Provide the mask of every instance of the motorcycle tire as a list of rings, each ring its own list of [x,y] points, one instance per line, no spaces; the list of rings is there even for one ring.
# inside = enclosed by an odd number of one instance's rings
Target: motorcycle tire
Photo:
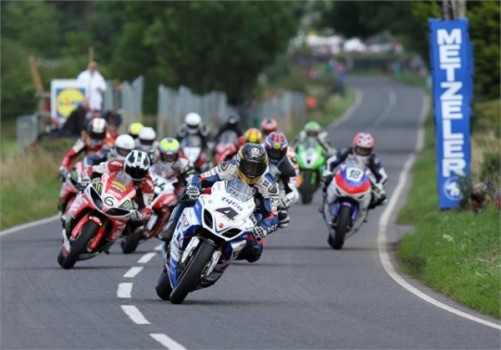
[[[180,277],[180,279],[177,285],[173,290],[169,298],[172,304],[179,304],[183,302],[187,295],[197,284],[204,269],[209,262],[216,248],[212,245],[202,240],[198,249]]]
[[[136,251],[140,241],[144,236],[143,230],[136,230],[136,231],[129,235],[125,236],[124,237],[120,244],[122,249],[123,254],[130,254]]]
[[[63,267],[64,256],[63,253],[62,249],[61,249],[57,257],[57,261],[60,266]]]
[[[350,224],[351,216],[351,209],[343,205],[340,210],[337,218],[337,222],[335,230],[334,237],[330,236],[328,242],[331,247],[336,250],[339,250],[343,248],[346,233],[348,232],[348,228]]]
[[[66,258],[62,262],[61,266],[65,269],[69,269],[73,267],[81,254],[85,253],[89,244],[92,239],[96,234],[99,228],[97,224],[89,220],[82,228],[81,232],[71,246],[71,249]]]
[[[305,172],[303,176],[303,183],[300,189],[302,204],[308,204],[312,202],[313,196],[313,192],[314,192],[310,182],[311,182],[311,173],[309,172]]]
[[[170,284],[169,276],[166,269],[164,267],[163,270],[159,277],[158,282],[157,280],[156,291],[157,295],[163,300],[169,300],[169,297],[172,292],[172,288]]]

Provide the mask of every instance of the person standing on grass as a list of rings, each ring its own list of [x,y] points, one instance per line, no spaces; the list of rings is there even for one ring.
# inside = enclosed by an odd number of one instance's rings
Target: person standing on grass
[[[98,64],[96,60],[91,60],[88,66],[88,68],[80,73],[77,78],[77,84],[85,88],[86,90],[86,96],[89,100],[90,108],[91,111],[96,112],[96,114],[100,114],[102,110],[103,100],[103,94],[106,89],[106,84],[105,80],[103,76],[98,70]]]

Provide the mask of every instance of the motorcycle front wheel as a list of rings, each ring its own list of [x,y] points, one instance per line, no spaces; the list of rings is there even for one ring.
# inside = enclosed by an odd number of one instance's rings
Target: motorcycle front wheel
[[[303,204],[308,204],[312,202],[313,197],[313,193],[314,191],[312,186],[311,185],[311,175],[313,175],[309,172],[307,171],[302,175],[303,179],[303,183],[299,189],[301,194],[301,199]]]
[[[156,292],[159,297],[163,300],[169,300],[169,297],[172,291],[172,288],[170,284],[169,277],[168,273],[165,267],[164,267],[161,274],[160,274],[156,287]]]
[[[122,249],[123,254],[130,254],[134,252],[137,248],[141,239],[145,237],[144,236],[143,229],[136,229],[132,234],[124,236],[123,239],[120,244]]]
[[[331,247],[336,250],[342,249],[344,242],[346,234],[349,230],[349,228],[351,217],[351,208],[346,206],[342,206],[340,210],[336,220],[337,222],[336,227],[334,233],[334,238],[330,233],[328,242]]]
[[[172,304],[179,304],[183,302],[187,295],[197,284],[204,269],[209,262],[216,248],[212,245],[202,240],[198,249],[195,253],[192,259],[188,263],[183,272],[177,285],[173,290],[169,298]]]
[[[64,259],[60,265],[65,269],[69,269],[73,267],[81,254],[86,253],[89,244],[92,239],[96,234],[99,228],[97,224],[92,221],[88,221],[83,227],[80,233],[74,242],[72,243],[70,252],[68,254]]]

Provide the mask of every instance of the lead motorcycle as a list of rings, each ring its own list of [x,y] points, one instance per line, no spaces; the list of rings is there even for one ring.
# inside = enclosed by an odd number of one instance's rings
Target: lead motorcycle
[[[133,180],[124,171],[110,174],[104,174],[86,187],[83,191],[78,193],[72,205],[68,209],[68,213],[73,219],[66,222],[66,227],[63,231],[62,247],[57,258],[59,265],[66,270],[73,267],[77,261],[93,258],[102,252],[108,253],[111,246],[121,235],[131,215],[135,210],[133,202],[136,192]]]
[[[170,244],[164,253],[165,257],[164,265],[156,286],[157,295],[164,300],[169,300],[174,304],[179,304],[183,302],[188,293],[211,286],[221,277],[228,266],[235,260],[246,245],[247,238],[255,225],[253,213],[255,208],[253,190],[245,183],[240,180],[233,180],[216,182],[210,189],[205,189],[211,192],[201,194],[193,207],[185,208],[178,222]]]
[[[138,226],[130,235],[125,235],[121,243],[121,247],[124,254],[129,254],[134,252],[139,244],[158,235],[168,220],[171,214],[173,209],[178,203],[176,191],[174,186],[178,179],[175,177],[171,168],[166,166],[161,163],[155,163],[149,170],[151,176],[154,182],[154,198],[152,204],[152,213],[145,226]]]
[[[341,164],[327,188],[327,193],[324,198],[323,207],[323,215],[329,231],[328,242],[331,247],[337,250],[342,249],[345,239],[357,232],[367,216],[373,187],[374,180],[370,171],[363,162],[354,156],[349,156],[344,163]]]

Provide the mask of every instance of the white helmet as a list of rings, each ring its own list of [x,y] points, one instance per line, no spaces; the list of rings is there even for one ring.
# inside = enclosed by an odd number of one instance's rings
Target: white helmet
[[[121,159],[125,158],[129,153],[131,151],[135,148],[135,142],[132,136],[131,136],[127,134],[121,134],[123,135],[118,136],[116,140],[115,139],[115,144],[111,151],[111,154],[112,158]]]
[[[148,151],[152,148],[156,138],[156,133],[154,129],[150,127],[144,127],[140,132],[138,137],[139,143],[139,147],[143,150]]]
[[[132,179],[136,181],[140,181],[144,179],[148,173],[151,163],[149,155],[146,152],[138,150],[133,150],[126,156],[124,164],[124,170]]]
[[[188,113],[185,117],[184,121],[187,127],[189,133],[193,133],[197,132],[202,122],[202,120],[201,116],[197,113]]]

